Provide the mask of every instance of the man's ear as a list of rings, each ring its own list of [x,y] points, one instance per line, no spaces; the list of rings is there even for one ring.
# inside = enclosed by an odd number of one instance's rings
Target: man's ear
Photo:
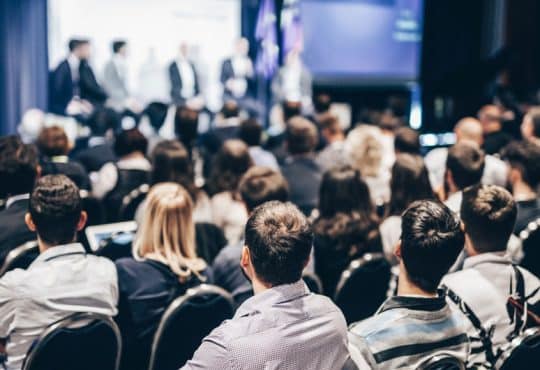
[[[41,177],[42,171],[42,167],[39,165],[37,165],[36,168],[36,179],[39,179]]]
[[[241,267],[245,270],[248,269],[251,263],[251,258],[249,248],[248,250],[247,246],[243,246],[240,262]]]
[[[81,214],[79,220],[77,224],[77,231],[81,231],[84,227],[86,224],[88,217],[86,211],[81,211]]]
[[[36,227],[30,213],[26,213],[25,216],[25,222],[29,230],[33,232],[36,232]]]
[[[402,254],[401,249],[402,243],[400,239],[399,241],[396,245],[394,251],[394,256],[399,260],[403,259],[402,258]]]

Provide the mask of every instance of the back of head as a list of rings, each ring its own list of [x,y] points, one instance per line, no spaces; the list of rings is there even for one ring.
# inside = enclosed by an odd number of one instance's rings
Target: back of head
[[[410,154],[398,154],[392,169],[392,176],[390,185],[391,189],[391,197],[388,215],[401,215],[409,205],[418,200],[433,199],[435,198],[429,179],[429,175],[422,157]]]
[[[289,195],[289,188],[286,179],[277,171],[264,167],[256,166],[250,168],[244,175],[241,180],[239,186],[239,192],[249,212],[252,212],[255,208],[264,203],[271,201],[277,201],[284,202],[288,201]]]
[[[455,262],[464,245],[464,236],[458,217],[449,209],[441,203],[433,201],[416,201],[404,213],[402,219],[401,252],[401,258],[410,281],[425,292],[435,293],[442,278]]]
[[[332,103],[332,99],[331,99],[330,95],[329,95],[325,93],[320,93],[315,96],[313,100],[314,109],[317,114],[322,114],[328,112]]]
[[[283,116],[284,122],[288,122],[291,118],[299,116],[301,116],[302,108],[302,106],[300,102],[290,101],[284,101],[282,104]]]
[[[510,165],[511,169],[519,171],[522,180],[534,190],[537,188],[540,183],[540,146],[530,141],[525,141],[521,142],[512,142],[505,147],[502,152],[502,156]]]
[[[383,148],[378,136],[381,132],[373,126],[361,125],[349,132],[345,144],[345,151],[348,158],[349,162],[353,168],[360,170],[362,176],[371,177],[375,177],[379,175],[382,163],[383,155]]]
[[[126,130],[121,131],[116,137],[114,146],[114,150],[117,156],[121,157],[138,152],[144,154],[146,153],[148,145],[148,141],[144,136],[136,127],[132,129]]]
[[[457,141],[467,140],[475,142],[479,145],[481,145],[483,141],[483,132],[482,125],[478,119],[471,117],[467,117],[458,121],[454,129],[457,136]]]
[[[396,152],[401,153],[420,154],[420,142],[419,135],[417,131],[409,127],[401,127],[395,130],[395,134],[394,147]]]
[[[43,177],[38,180],[30,198],[29,212],[40,240],[50,246],[61,245],[71,243],[75,240],[78,225],[81,218],[82,206],[78,188],[70,179],[63,175],[49,175]]]
[[[451,172],[453,180],[456,186],[461,190],[469,186],[479,183],[483,174],[485,163],[485,157],[484,153],[476,143],[468,141],[462,141],[451,147],[448,152],[447,163],[447,170]]]
[[[288,152],[293,155],[306,154],[315,150],[318,142],[318,134],[316,126],[313,123],[306,119],[301,117],[295,117],[288,121],[287,130],[287,144]]]
[[[330,136],[334,136],[338,134],[342,134],[343,132],[339,119],[335,116],[331,114],[324,114],[319,120],[319,124],[320,128],[323,133],[327,132]]]
[[[221,110],[222,115],[225,119],[237,117],[239,116],[239,107],[237,102],[233,100],[227,100],[224,104]]]
[[[175,113],[175,131],[178,136],[184,145],[191,147],[197,138],[198,134],[198,124],[199,114],[197,111],[185,106],[180,106],[182,107],[178,107]]]
[[[530,132],[531,130],[530,136],[540,139],[540,107],[536,107],[530,108],[525,117],[525,120],[529,120],[530,122],[531,128]]]
[[[243,121],[240,126],[239,134],[239,138],[246,143],[250,147],[254,146],[258,146],[261,144],[262,134],[263,129],[256,119],[251,118]]]
[[[93,113],[88,120],[88,124],[91,130],[93,136],[105,136],[109,130],[116,130],[120,125],[121,120],[119,114],[112,109],[108,108],[96,108]]]
[[[474,250],[479,253],[505,251],[507,246],[508,241],[513,231],[517,213],[516,205],[511,194],[503,188],[493,185],[477,185],[467,188],[463,193],[463,200],[460,212],[461,218],[465,226],[465,231],[472,243]]]
[[[38,137],[36,144],[41,154],[48,157],[58,156],[63,155],[67,155],[69,151],[69,141],[64,129],[58,126],[54,126],[52,127],[48,127],[43,129]]]
[[[308,220],[293,204],[273,201],[265,203],[254,210],[247,222],[245,232],[245,243],[250,252],[252,265],[258,278],[264,282],[273,286],[295,283],[301,279],[302,272],[309,259],[313,241],[313,234]]]
[[[30,193],[34,186],[38,171],[38,155],[35,145],[25,144],[16,136],[6,136],[0,138],[0,197],[4,198],[15,195]]]
[[[478,113],[478,118],[482,125],[483,130],[485,134],[495,132],[500,130],[502,126],[503,114],[503,110],[498,106],[493,104],[489,104],[482,107]]]
[[[236,191],[240,179],[243,175],[252,165],[252,160],[247,145],[240,140],[227,140],[218,152],[213,161],[209,184],[213,194],[224,191]]]

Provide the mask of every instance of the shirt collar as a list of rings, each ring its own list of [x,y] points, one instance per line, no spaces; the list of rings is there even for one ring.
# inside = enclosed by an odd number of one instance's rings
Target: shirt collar
[[[59,156],[55,156],[51,157],[51,161],[55,163],[68,163],[69,161],[69,157],[66,155],[61,155]]]
[[[71,243],[68,244],[51,247],[43,252],[32,262],[31,266],[44,263],[57,258],[61,258],[61,257],[75,254],[79,254],[83,255],[86,254],[84,247],[79,243]]]
[[[22,200],[27,200],[30,198],[30,194],[28,193],[24,194],[22,194],[14,196],[9,197],[6,202],[5,208],[7,209],[8,208],[16,202]]]
[[[463,267],[464,269],[468,268],[472,268],[480,264],[489,263],[494,263],[508,265],[512,263],[510,258],[508,256],[505,251],[500,252],[495,252],[483,253],[475,256],[469,257],[465,259]]]
[[[248,316],[259,312],[269,307],[297,299],[310,293],[309,289],[302,280],[301,280],[292,284],[286,284],[277,286],[255,295],[247,300],[239,307],[235,316],[236,317]]]
[[[445,295],[440,291],[438,297],[424,297],[402,296],[396,296],[392,297],[385,301],[379,310],[378,313],[393,309],[401,308],[405,309],[421,311],[438,311],[446,307],[446,302]]]

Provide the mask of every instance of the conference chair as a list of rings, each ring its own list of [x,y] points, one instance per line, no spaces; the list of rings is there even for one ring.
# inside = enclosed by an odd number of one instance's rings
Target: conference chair
[[[499,370],[515,370],[530,369],[538,365],[538,361],[540,358],[540,327],[528,329],[522,334],[513,339],[511,343],[505,348],[495,364],[495,368]]]
[[[39,254],[39,249],[37,241],[29,241],[15,248],[8,253],[0,269],[0,277],[4,275],[7,272],[13,270],[17,268],[25,269],[36,259]]]
[[[182,367],[192,356],[201,343],[203,338],[207,335],[223,321],[232,317],[234,310],[234,304],[232,296],[221,288],[211,285],[203,284],[197,287],[190,289],[182,296],[175,299],[169,306],[163,315],[153,340],[150,359],[149,370],[176,370]]]
[[[86,225],[87,226],[97,225],[105,223],[106,215],[104,207],[100,200],[91,196],[89,192],[85,190],[80,190],[80,196],[82,205],[82,209],[86,212],[88,217]]]
[[[530,222],[526,228],[520,232],[519,236],[522,242],[523,258],[520,265],[522,266],[538,277],[540,277],[540,217],[534,221]]]
[[[422,362],[417,368],[417,370],[466,370],[466,366],[463,361],[449,354],[437,354]]]
[[[119,329],[111,318],[101,315],[90,313],[76,313],[52,324],[44,331],[34,343],[27,354],[22,370],[108,370],[117,370],[120,364],[121,346],[121,337]]]
[[[136,212],[139,206],[145,199],[151,187],[147,184],[143,184],[133,190],[123,197],[121,206],[119,214],[120,214],[120,221],[129,221],[134,220]]]
[[[336,290],[334,300],[336,304],[342,311],[348,323],[352,323],[366,318],[372,316],[388,296],[389,286],[391,279],[391,266],[382,253],[376,253],[374,254],[366,254],[360,258],[351,262],[349,266],[342,274]]]
[[[304,271],[302,275],[302,277],[304,281],[312,293],[321,294],[323,293],[323,289],[321,281],[318,276],[314,273],[308,271]]]

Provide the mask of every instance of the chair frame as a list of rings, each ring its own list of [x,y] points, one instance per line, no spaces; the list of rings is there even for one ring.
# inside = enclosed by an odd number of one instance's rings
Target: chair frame
[[[29,241],[15,248],[8,253],[4,261],[4,262],[0,268],[0,278],[8,271],[10,266],[17,260],[25,254],[30,251],[34,249],[38,249],[38,243],[35,239],[34,241]]]
[[[131,191],[126,195],[122,198],[122,202],[119,213],[121,217],[122,219],[126,210],[134,199],[143,194],[148,194],[148,193],[150,189],[150,185],[146,183],[142,184],[136,188]]]
[[[112,330],[116,338],[118,345],[118,350],[115,361],[115,369],[117,370],[120,368],[120,364],[122,352],[122,342],[120,330],[113,320],[108,316],[92,313],[81,312],[70,315],[63,319],[56,322],[49,326],[41,333],[36,342],[37,343],[41,342],[49,336],[59,329],[74,329],[74,325],[79,323],[82,321],[88,321],[88,324],[80,326],[81,327],[86,326],[96,321],[100,321],[108,325]],[[28,370],[37,354],[36,346],[27,353],[22,370]]]
[[[334,296],[334,300],[337,300],[339,294],[354,271],[359,268],[373,261],[378,259],[382,259],[386,260],[383,253],[366,253],[361,257],[352,261],[351,262],[346,270],[342,272],[341,276],[336,288]]]
[[[235,306],[234,301],[230,293],[221,288],[220,287],[208,284],[202,284],[196,287],[188,289],[184,295],[180,296],[173,300],[163,314],[153,339],[151,350],[151,354],[148,369],[151,370],[155,370],[156,354],[163,331],[165,330],[166,320],[169,316],[183,305],[195,297],[205,295],[211,293],[216,294],[221,296],[229,302],[233,311]]]
[[[449,354],[445,353],[440,353],[442,354],[437,354],[432,357],[421,363],[417,369],[418,370],[425,370],[429,369],[429,366],[433,366],[439,362],[446,360],[452,360],[457,367],[458,365],[460,370],[466,370],[466,364],[458,358]]]
[[[504,349],[504,350],[498,358],[495,364],[495,369],[500,369],[504,364],[510,357],[515,349],[525,342],[527,340],[534,338],[540,338],[540,327],[530,328],[525,330],[522,334],[513,339]]]
[[[323,288],[322,283],[319,277],[313,272],[308,271],[304,271],[302,274],[302,279],[305,277],[307,277],[313,281],[317,287],[318,291],[317,294],[323,294]]]

